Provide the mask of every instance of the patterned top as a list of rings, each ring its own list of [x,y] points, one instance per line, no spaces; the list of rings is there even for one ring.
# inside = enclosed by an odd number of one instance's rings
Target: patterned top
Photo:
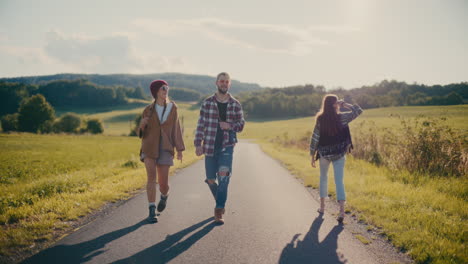
[[[357,104],[355,104],[350,107],[351,108],[351,112],[347,112],[339,113],[339,118],[342,125],[344,126],[359,116],[363,111]],[[320,126],[319,122],[316,122],[314,130],[311,138],[310,145],[310,155],[313,157],[316,151],[320,151],[318,147],[320,136]],[[320,156],[326,159],[331,160],[336,160],[340,158],[345,155],[346,152],[335,155],[329,156],[324,156],[321,154]]]
[[[200,115],[197,126],[194,143],[195,147],[201,146],[203,141],[203,148],[205,156],[213,156],[214,152],[216,135],[219,121],[219,116],[217,104],[216,95],[214,94],[203,101],[200,110]],[[231,131],[237,133],[243,130],[245,122],[243,115],[242,107],[239,101],[234,98],[233,96],[228,93],[229,96],[226,114],[226,122],[231,124]],[[222,145],[223,149],[229,146],[234,146],[238,138],[229,136],[229,130],[225,130]]]

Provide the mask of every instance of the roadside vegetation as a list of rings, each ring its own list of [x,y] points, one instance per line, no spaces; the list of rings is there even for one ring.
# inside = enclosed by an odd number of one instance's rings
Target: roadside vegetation
[[[145,171],[138,158],[140,140],[135,136],[135,127],[144,106],[150,103],[140,89],[97,85],[84,80],[62,81],[45,84],[19,84],[1,83],[2,103],[2,132],[13,132],[0,134],[0,223],[0,256],[12,256],[34,251],[38,242],[53,243],[56,231],[67,231],[73,221],[92,212],[108,202],[126,198],[145,185]],[[465,245],[468,213],[467,144],[468,121],[466,105],[442,106],[415,106],[387,107],[402,105],[459,104],[467,98],[465,83],[434,87],[384,81],[373,86],[353,89],[353,99],[350,91],[338,90],[334,92],[347,99],[363,103],[368,107],[385,107],[376,109],[367,109],[359,119],[350,124],[355,148],[347,159],[345,183],[348,197],[348,205],[354,215],[387,238],[396,246],[409,254],[419,263],[468,263]],[[309,142],[315,121],[312,116],[320,105],[320,99],[326,91],[323,86],[305,86],[259,90],[239,95],[247,117],[246,129],[238,137],[255,139],[269,155],[279,160],[308,187],[319,187],[319,171],[310,167]],[[183,163],[176,162],[173,170],[187,166],[200,158],[195,157],[192,143],[198,115],[198,107],[177,100],[186,144]],[[69,85],[77,91],[89,91],[109,95],[107,103],[86,101],[84,93],[76,93],[76,105],[63,103],[56,94],[65,93]],[[181,89],[178,96],[194,98],[200,95]],[[328,191],[334,196],[333,176]],[[45,97],[37,91],[44,91]]]
[[[468,259],[465,246],[468,214],[467,203],[468,196],[467,161],[467,106],[447,106],[445,107],[417,107],[387,108],[366,110],[361,117],[351,123],[351,131],[355,148],[351,155],[348,155],[345,173],[345,185],[348,199],[347,204],[358,218],[387,238],[397,247],[408,254],[418,263],[466,263]],[[302,180],[307,187],[319,188],[319,170],[310,167],[309,142],[315,121],[312,117],[305,118],[265,122],[249,122],[241,138],[255,138],[265,152],[282,162],[294,175]],[[329,194],[335,195],[333,177],[330,177]],[[427,117],[417,115],[424,112]]]
[[[119,136],[109,136],[120,132],[113,132],[112,127],[106,130],[108,135],[42,134],[22,133],[0,134],[0,191],[1,195],[0,200],[0,256],[9,257],[19,256],[28,252],[34,252],[36,243],[40,242],[51,243],[56,239],[55,234],[69,229],[73,221],[90,213],[107,203],[130,197],[135,192],[146,185],[146,173],[143,165],[139,160],[140,141],[137,137]],[[190,117],[190,120],[184,119],[186,149],[182,163],[175,161],[175,166],[171,168],[171,172],[189,165],[200,158],[195,156],[192,141],[196,121],[194,117],[197,113],[186,110],[182,103],[179,115]],[[126,136],[131,132],[127,121],[123,121],[117,116],[141,113],[143,108],[133,109],[104,114],[111,125],[113,120],[126,128]]]

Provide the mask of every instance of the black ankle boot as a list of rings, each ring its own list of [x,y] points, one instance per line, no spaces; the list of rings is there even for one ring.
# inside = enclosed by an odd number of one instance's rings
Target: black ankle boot
[[[167,195],[164,199],[162,195],[161,194],[161,197],[157,207],[157,211],[160,212],[162,212],[166,207],[166,205],[168,197]]]

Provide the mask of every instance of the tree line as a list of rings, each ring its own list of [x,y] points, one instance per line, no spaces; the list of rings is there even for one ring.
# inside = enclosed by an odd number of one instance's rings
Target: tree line
[[[242,102],[246,116],[256,118],[276,118],[304,116],[314,115],[320,107],[322,97],[326,93],[334,93],[351,103],[355,102],[364,108],[415,105],[448,105],[461,104],[468,99],[468,82],[454,84],[429,86],[421,84],[409,84],[402,82],[384,80],[376,84],[348,90],[340,89],[326,90],[324,86],[305,85],[277,88],[252,89],[248,92],[243,92],[236,95]],[[5,81],[0,81],[0,116],[17,112],[22,100],[36,94],[42,94],[53,107],[91,107],[114,106],[127,104],[129,98],[146,99],[152,98],[148,95],[149,89],[144,89],[139,86],[135,87],[117,86],[102,86],[83,79],[71,80],[56,80],[44,83],[44,79],[33,81],[26,79],[33,77],[15,78],[14,80],[29,80],[29,83],[13,83]],[[209,88],[209,92],[203,93],[199,91],[185,88],[171,88],[170,97],[176,101],[196,101],[203,98],[202,94],[213,94],[213,87]],[[168,75],[180,78],[187,75],[179,74]],[[136,77],[132,75],[116,75],[121,77]],[[111,75],[103,75],[105,80],[109,79]],[[153,75],[142,75],[148,76],[152,79],[158,77]],[[214,83],[214,78],[204,76],[207,78]],[[231,87],[235,88],[237,84],[234,81]],[[85,75],[89,76],[101,76],[99,75]],[[69,75],[57,75],[64,77]]]
[[[244,112],[247,118],[274,118],[302,116],[307,116],[314,115],[320,106],[322,97],[325,92],[325,88],[322,86],[304,85],[306,86],[298,86],[283,88],[267,88],[259,92],[241,93],[238,98],[242,104]]]
[[[74,113],[67,113],[57,119],[55,116],[55,110],[41,93],[22,100],[17,112],[13,114],[8,114],[1,117],[1,123],[3,132],[9,132],[14,131],[38,133],[89,133],[96,134],[103,133],[104,129],[101,120],[97,119],[86,119],[82,120],[80,116]]]
[[[60,80],[40,85],[34,85],[22,83],[18,83],[0,82],[0,116],[17,112],[20,105],[23,100],[33,95],[42,94],[53,107],[96,107],[121,105],[127,103],[129,98],[145,99],[146,97],[141,87],[127,87],[119,86],[109,87],[96,85],[86,80]]]
[[[212,94],[214,89],[215,89],[216,73],[212,76],[175,73],[158,73],[154,74],[109,74],[105,75],[97,74],[61,74],[40,76],[5,78],[0,79],[0,82],[12,82],[23,83],[33,85],[43,85],[43,84],[59,80],[74,80],[85,79],[92,83],[101,86],[111,87],[115,86],[134,87],[144,87],[143,91],[146,96],[150,97],[149,85],[153,80],[160,79],[166,80],[169,84],[171,88],[183,88],[188,89],[203,95],[208,94]],[[259,90],[263,88],[257,84],[241,82],[233,79],[231,93],[236,94],[241,92]]]
[[[412,106],[435,105],[452,105],[463,104],[465,100],[468,100],[468,82],[459,83],[444,85],[434,85],[430,86],[422,84],[408,84],[403,82],[383,80],[382,82],[369,86],[348,90],[338,89],[334,91],[336,94],[353,99],[364,108],[371,108],[397,106]]]
[[[78,80],[59,80],[53,81],[39,85],[33,84],[4,82],[0,81],[0,116],[7,114],[15,113],[18,109],[22,100],[36,94],[42,94],[53,107],[104,107],[122,105],[127,104],[129,98],[142,99],[151,99],[152,97],[145,92],[140,86],[135,87],[115,86],[101,86],[93,83],[88,80],[80,79]],[[184,88],[171,88],[170,97],[177,101],[195,101],[199,100],[202,94],[196,91]]]
[[[468,100],[468,82],[445,85],[444,86],[438,85],[429,86],[420,84],[406,84],[405,82],[389,81],[385,80],[372,86],[366,86],[349,90],[339,89],[327,90],[322,86],[306,85],[281,88],[268,88],[258,91],[242,93],[237,96],[243,105],[244,111],[247,117],[256,118],[281,118],[316,115],[321,105],[321,100],[326,93],[331,93],[336,94],[341,98],[350,103],[357,103],[363,108],[372,108],[396,106],[446,105],[453,105],[462,104]]]

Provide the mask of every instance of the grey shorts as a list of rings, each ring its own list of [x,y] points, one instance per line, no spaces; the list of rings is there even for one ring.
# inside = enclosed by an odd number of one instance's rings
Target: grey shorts
[[[173,161],[173,157],[171,153],[167,151],[160,149],[159,153],[159,157],[156,160],[156,164],[161,165],[165,165],[172,166],[174,165]],[[146,156],[145,153],[142,152],[140,158],[143,162]]]

